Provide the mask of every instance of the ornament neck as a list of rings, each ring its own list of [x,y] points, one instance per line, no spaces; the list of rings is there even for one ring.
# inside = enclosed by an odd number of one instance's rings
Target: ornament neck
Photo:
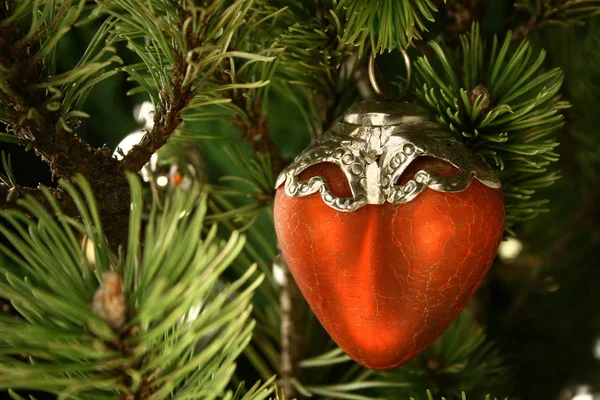
[[[285,183],[285,192],[290,197],[306,196],[319,192],[324,202],[338,211],[354,211],[368,204],[381,204],[387,202],[401,204],[412,200],[427,187],[441,192],[455,192],[465,190],[475,178],[488,187],[499,188],[500,183],[494,170],[479,165],[471,152],[460,142],[429,120],[428,114],[420,107],[407,103],[381,102],[364,102],[354,106],[327,132],[295,159],[278,177],[276,188]],[[316,176],[304,181],[299,178],[300,173],[309,167],[324,162],[336,164],[345,174],[352,193],[352,197],[340,198],[332,193],[324,177]],[[409,165],[418,157],[432,157],[445,161],[458,169],[457,175],[450,177],[442,177],[427,169],[417,171],[409,181],[403,184],[397,184],[400,178]]]
[[[431,115],[423,108],[416,105],[405,102],[379,101],[361,102],[354,105],[344,114],[343,121],[349,124],[363,126],[390,126],[426,122],[431,122]]]

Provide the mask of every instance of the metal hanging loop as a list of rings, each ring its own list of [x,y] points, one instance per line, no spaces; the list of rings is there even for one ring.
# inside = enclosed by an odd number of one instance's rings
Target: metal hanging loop
[[[381,98],[386,99],[391,99],[382,89],[377,81],[375,61],[375,55],[376,54],[372,53],[368,65],[368,73],[370,82],[375,94]],[[401,93],[399,98],[395,98],[395,101],[406,97],[409,91],[412,79],[412,66],[410,58],[408,54],[405,50],[401,50],[404,60],[407,72],[406,80],[406,84],[403,89]]]

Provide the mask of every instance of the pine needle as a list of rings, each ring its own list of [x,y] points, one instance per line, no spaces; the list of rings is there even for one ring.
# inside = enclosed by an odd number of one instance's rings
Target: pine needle
[[[161,213],[154,209],[144,229],[141,224],[143,206],[139,178],[130,174],[132,205],[128,248],[122,259],[109,252],[98,217],[98,210],[89,185],[80,175],[71,184],[61,180],[60,185],[70,193],[79,208],[83,220],[77,221],[61,213],[54,199],[48,195],[56,213],[57,219],[32,198],[19,202],[25,211],[10,210],[0,211],[0,231],[14,249],[0,244],[0,251],[20,269],[13,269],[7,260],[0,267],[5,278],[0,283],[0,296],[13,304],[21,318],[0,317],[0,347],[4,348],[1,358],[0,388],[38,390],[56,394],[61,398],[95,399],[136,393],[140,390],[152,391],[154,398],[192,399],[231,396],[228,386],[235,370],[235,360],[251,340],[254,322],[250,320],[252,295],[262,280],[253,267],[228,285],[219,285],[219,278],[238,256],[244,245],[244,238],[235,232],[224,243],[216,238],[215,231],[202,235],[207,199],[196,190],[177,192]],[[271,383],[250,390],[246,398],[266,398],[272,389]],[[103,284],[100,288],[100,271],[109,271],[116,285],[108,286],[107,275],[102,275]],[[92,260],[82,243],[90,243],[94,254]]]
[[[562,111],[570,105],[561,100],[559,92],[563,79],[563,72],[557,68],[545,72],[542,67],[545,55],[543,50],[535,57],[528,41],[523,41],[514,49],[510,49],[511,37],[510,32],[501,44],[495,37],[491,49],[487,49],[485,41],[481,38],[478,25],[474,24],[470,32],[460,37],[461,49],[456,56],[435,42],[429,43],[437,56],[434,64],[424,55],[415,62],[416,74],[416,84],[413,90],[413,97],[433,113],[438,122],[464,141],[474,152],[491,166],[499,170],[507,207],[507,229],[518,222],[532,218],[539,213],[546,211],[539,201],[531,203],[536,189],[552,185],[559,177],[557,172],[551,170],[551,164],[559,158],[554,150],[558,144],[555,133],[564,125]]]

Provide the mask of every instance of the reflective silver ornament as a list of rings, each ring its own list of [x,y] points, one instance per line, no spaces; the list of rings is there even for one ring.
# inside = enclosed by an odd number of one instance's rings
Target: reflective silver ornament
[[[465,145],[431,121],[427,112],[421,107],[405,102],[361,102],[350,108],[335,124],[282,171],[277,180],[276,188],[285,183],[285,192],[288,196],[297,197],[307,196],[319,192],[324,202],[335,210],[350,212],[369,204],[402,204],[412,200],[427,187],[440,192],[457,192],[466,189],[474,178],[490,188],[500,188],[501,184],[495,171],[476,161],[475,156]],[[302,182],[298,175],[310,166],[325,162],[337,165],[345,174],[352,192],[352,197],[338,197],[332,193],[326,180],[321,176],[315,176]],[[453,177],[442,177],[427,169],[420,170],[404,184],[399,184],[398,180],[410,164],[416,159],[424,156],[438,158],[451,164],[460,171]]]
[[[175,134],[168,142],[152,155],[149,162],[140,170],[140,174],[145,182],[149,183],[155,198],[161,206],[164,202],[164,198],[169,195],[177,188],[186,190],[196,185],[202,185],[207,182],[207,170],[202,152],[193,143],[179,139]],[[142,130],[127,135],[119,144],[113,155],[116,159],[120,159],[126,154],[141,141],[145,134]],[[153,124],[153,116],[154,110],[152,104],[148,102],[143,102],[136,111],[135,116],[138,121],[144,124],[145,130],[151,131]]]

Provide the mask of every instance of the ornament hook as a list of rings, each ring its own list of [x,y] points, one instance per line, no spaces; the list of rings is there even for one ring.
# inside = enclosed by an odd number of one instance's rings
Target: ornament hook
[[[375,53],[372,53],[368,65],[368,74],[371,85],[376,95],[380,97],[385,99],[389,99],[389,98],[382,89],[377,80],[376,72],[375,59]],[[399,98],[401,99],[407,96],[411,84],[412,78],[412,66],[410,58],[408,54],[405,50],[401,50],[404,60],[407,72],[406,83]]]

